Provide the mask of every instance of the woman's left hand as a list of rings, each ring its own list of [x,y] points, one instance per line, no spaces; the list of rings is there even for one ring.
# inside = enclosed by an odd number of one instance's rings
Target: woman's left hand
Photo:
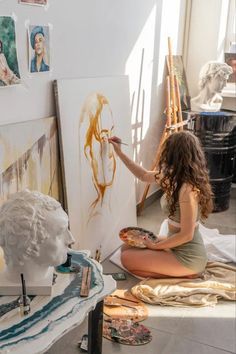
[[[150,240],[150,239],[147,238],[149,237],[144,237],[143,240],[144,245],[148,248],[154,250],[155,250],[159,249],[158,244],[159,240],[157,238],[157,242],[156,240],[155,242]]]

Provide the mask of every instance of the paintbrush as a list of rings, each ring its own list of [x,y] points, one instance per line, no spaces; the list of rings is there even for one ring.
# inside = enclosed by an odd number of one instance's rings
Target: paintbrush
[[[128,146],[128,144],[123,142],[118,138],[116,137],[111,138],[109,139],[118,144],[122,144]],[[113,126],[112,126],[111,130],[115,127]]]
[[[128,144],[123,142],[115,142],[118,144],[122,144],[128,146]]]
[[[117,144],[127,145],[128,146],[130,144],[122,143],[122,141],[121,141],[118,143]]]
[[[22,295],[19,300],[20,306],[20,311],[22,316],[25,315],[27,315],[30,311],[30,300],[27,295],[26,292],[26,288],[25,281],[23,273],[21,273],[21,277],[22,291]]]
[[[24,306],[26,306],[26,289],[24,277],[23,273],[21,273],[21,277],[22,289],[23,303]]]

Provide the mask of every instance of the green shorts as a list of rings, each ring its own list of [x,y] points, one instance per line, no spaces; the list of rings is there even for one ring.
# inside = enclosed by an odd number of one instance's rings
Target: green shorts
[[[197,225],[194,232],[193,239],[187,243],[184,244],[173,248],[171,250],[172,252],[181,264],[182,264],[186,267],[198,273],[202,272],[204,270],[208,260],[206,250],[203,242],[202,237],[199,231],[199,227]],[[171,236],[173,233],[169,232],[167,236]]]

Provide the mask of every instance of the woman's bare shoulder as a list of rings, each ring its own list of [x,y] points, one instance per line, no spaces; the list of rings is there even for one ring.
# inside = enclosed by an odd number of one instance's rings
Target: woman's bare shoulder
[[[188,183],[183,183],[183,184],[180,189],[179,196],[179,202],[189,202],[195,200],[197,201],[198,199],[198,194],[199,194],[197,189],[192,185]]]

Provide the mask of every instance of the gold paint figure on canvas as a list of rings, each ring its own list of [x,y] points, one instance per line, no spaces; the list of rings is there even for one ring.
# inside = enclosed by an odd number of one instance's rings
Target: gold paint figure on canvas
[[[108,100],[106,97],[99,93],[93,93],[87,97],[83,106],[80,118],[80,126],[86,122],[86,129],[84,147],[84,155],[89,162],[91,167],[93,184],[97,194],[96,198],[90,205],[91,209],[90,218],[96,214],[95,209],[98,204],[102,206],[108,190],[112,185],[114,180],[116,169],[116,161],[113,149],[107,140],[113,135],[114,123],[112,113]]]

